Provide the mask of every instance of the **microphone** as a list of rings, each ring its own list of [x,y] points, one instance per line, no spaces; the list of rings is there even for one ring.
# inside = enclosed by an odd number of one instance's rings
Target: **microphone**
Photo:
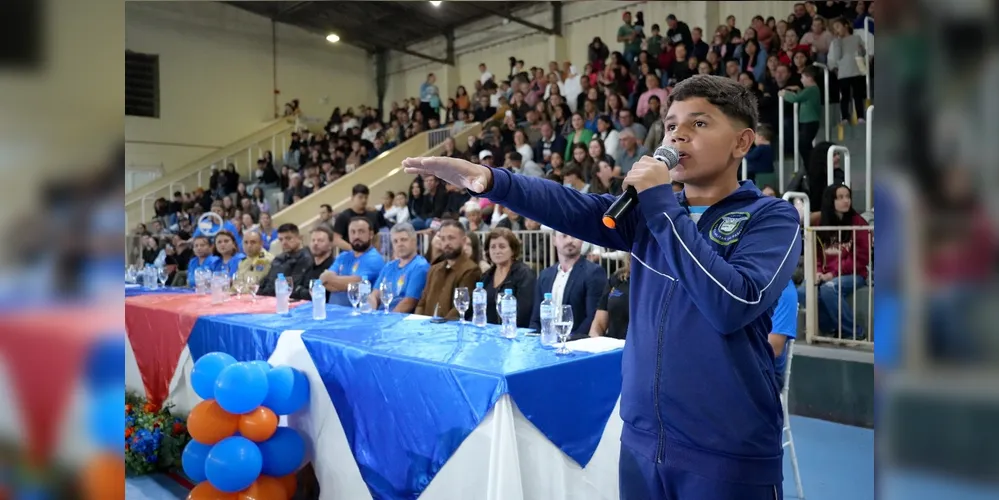
[[[626,216],[638,203],[638,195],[633,186],[629,186],[625,192],[609,207],[603,216],[602,221],[605,226],[611,229],[615,229],[618,220]],[[668,146],[661,146],[653,153],[653,158],[660,162],[665,163],[668,169],[673,169],[679,163],[679,152],[673,148]]]

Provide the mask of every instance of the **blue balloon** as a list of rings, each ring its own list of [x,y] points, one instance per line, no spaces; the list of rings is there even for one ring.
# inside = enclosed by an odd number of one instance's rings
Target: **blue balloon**
[[[268,372],[268,395],[262,404],[279,415],[290,415],[303,407],[309,402],[310,389],[309,380],[302,371],[286,366],[278,366]]]
[[[199,483],[207,480],[206,471],[206,461],[212,446],[203,444],[192,440],[185,446],[182,456],[182,465],[185,475],[195,483]]]
[[[265,373],[270,371],[272,367],[269,362],[268,362],[264,360],[257,360],[248,362],[252,365],[258,366],[263,369]]]
[[[279,477],[296,472],[305,457],[305,443],[302,437],[296,430],[286,427],[278,427],[275,433],[270,439],[258,444],[263,459],[262,474]]]
[[[266,373],[259,365],[246,362],[239,362],[225,367],[219,375],[215,385],[214,396],[219,405],[228,412],[234,414],[243,414],[251,411],[261,405],[268,393],[268,378]]]
[[[191,384],[196,393],[203,399],[211,399],[215,397],[214,394],[216,383],[220,373],[225,368],[236,363],[236,359],[230,355],[222,352],[212,352],[203,356],[195,362],[191,374]]]
[[[92,438],[100,449],[123,453],[123,438],[126,425],[126,418],[124,409],[125,399],[123,388],[111,385],[97,393],[95,403],[89,410],[89,420]]]
[[[250,486],[260,475],[262,468],[262,456],[261,451],[255,443],[243,437],[229,437],[212,446],[205,461],[205,477],[216,488],[221,491],[231,493],[238,492]]]

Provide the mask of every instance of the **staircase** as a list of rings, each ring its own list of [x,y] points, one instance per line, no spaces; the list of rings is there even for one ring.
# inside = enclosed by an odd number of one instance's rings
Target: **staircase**
[[[441,129],[422,133],[414,137],[365,164],[360,168],[342,177],[335,182],[308,196],[296,203],[274,214],[273,223],[275,227],[285,223],[294,223],[304,231],[317,223],[320,204],[330,204],[337,213],[349,206],[353,185],[364,184],[371,190],[371,200],[379,200],[382,194],[388,191],[408,191],[414,176],[403,171],[400,163],[407,157],[432,156],[443,151]],[[468,136],[477,135],[481,130],[481,124],[476,123],[452,136],[457,144],[465,144]]]
[[[282,155],[286,149],[292,131],[296,126],[295,121],[282,117],[260,130],[198,159],[154,181],[144,185],[127,194],[125,202],[126,231],[139,222],[147,222],[154,216],[153,205],[155,200],[162,197],[171,200],[173,191],[189,192],[199,187],[207,187],[211,172],[211,167],[223,168],[230,163],[235,165],[242,178],[249,178],[255,169],[257,159],[261,157],[265,151],[272,151],[276,165],[280,165]]]
[[[845,146],[850,152],[851,161],[849,185],[853,195],[853,205],[856,210],[861,213],[873,208],[873,204],[868,208],[866,199],[869,188],[866,176],[866,165],[870,149],[867,143],[867,137],[868,127],[872,126],[871,119],[864,123],[839,125],[839,111],[838,104],[832,103],[830,113],[830,119],[831,123],[829,140],[838,145]],[[783,167],[784,181],[777,190],[783,192],[795,173],[793,154],[787,153],[784,158],[784,164],[777,167]],[[816,137],[816,143],[825,141],[825,124],[823,123]],[[805,164],[799,159],[799,169],[807,168]],[[818,211],[820,207],[812,206],[811,211]],[[873,110],[869,106],[868,113],[873,115]],[[775,144],[775,148],[779,148],[779,144]],[[779,163],[779,159],[775,158],[775,162]],[[772,184],[778,186],[777,181]],[[780,171],[775,170],[775,174]]]

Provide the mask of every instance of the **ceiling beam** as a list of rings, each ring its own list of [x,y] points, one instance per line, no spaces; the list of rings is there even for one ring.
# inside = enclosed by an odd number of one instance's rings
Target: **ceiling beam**
[[[441,64],[450,65],[455,65],[453,53],[449,53],[447,57],[443,58],[432,56],[408,49],[396,42],[383,39],[371,31],[363,33],[358,33],[351,30],[324,25],[323,27],[318,26],[311,22],[307,24],[317,32],[330,33],[335,33],[341,36],[341,41],[345,43],[361,47],[366,50],[379,49],[391,50]]]
[[[468,4],[480,10],[522,25],[543,33],[550,35],[557,35],[556,30],[551,28],[546,27],[530,22],[506,12],[487,6],[485,2],[469,2]]]

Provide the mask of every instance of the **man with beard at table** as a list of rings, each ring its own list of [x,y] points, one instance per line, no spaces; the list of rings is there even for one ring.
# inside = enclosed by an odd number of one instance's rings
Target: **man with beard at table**
[[[320,278],[329,294],[328,300],[331,304],[347,306],[351,305],[346,292],[348,284],[361,281],[367,279],[371,285],[375,282],[385,263],[377,248],[372,245],[374,234],[370,219],[363,216],[356,216],[350,220],[348,228],[348,237],[351,247],[351,251],[341,251],[328,270],[322,273]]]

